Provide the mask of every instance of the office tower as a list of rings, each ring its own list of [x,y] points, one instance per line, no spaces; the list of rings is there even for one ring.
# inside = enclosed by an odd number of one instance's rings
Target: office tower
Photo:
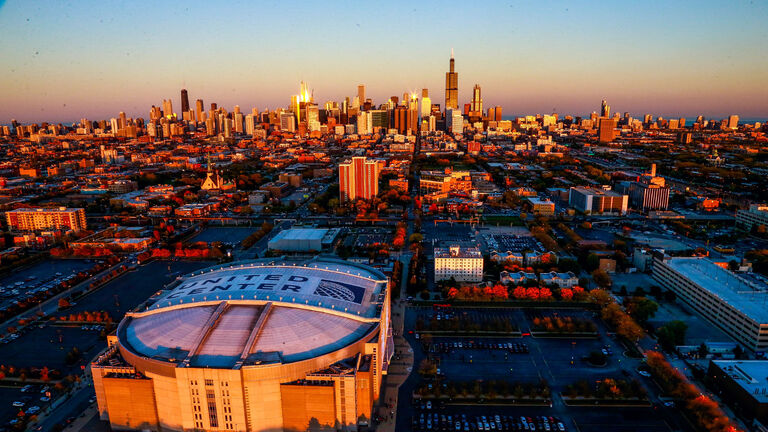
[[[473,115],[478,116],[482,116],[483,110],[483,106],[481,94],[481,87],[476,83],[473,89],[473,95],[471,103],[470,111]]]
[[[497,122],[501,121],[502,119],[502,107],[500,106],[496,106],[494,110],[494,115],[493,119],[488,118],[490,119],[488,120],[493,120]]]
[[[240,134],[244,132],[243,126],[244,122],[244,114],[238,111],[238,112],[233,113],[233,129],[235,133],[240,133]]]
[[[373,133],[373,120],[371,110],[366,112],[359,112],[357,116],[357,133],[363,135],[369,135]]]
[[[319,131],[321,127],[319,116],[319,109],[317,104],[313,103],[306,103],[304,106],[306,122],[309,131]]]
[[[245,133],[252,136],[254,134],[255,126],[255,118],[253,114],[249,114],[245,116]]]
[[[414,93],[408,105],[407,118],[407,132],[410,136],[410,134],[416,134],[418,130],[419,104],[419,102]]]
[[[111,118],[110,121],[111,132],[114,134],[116,134],[119,128],[118,120],[115,118]]]
[[[430,115],[431,111],[431,100],[428,94],[428,89],[422,89],[421,110],[421,117],[425,117]]]
[[[210,106],[210,111],[215,111],[213,112],[217,111],[218,107],[217,108],[217,103],[211,103]]]
[[[190,110],[189,103],[188,94],[186,89],[182,89],[181,92],[181,109],[182,113],[186,113]]]
[[[377,128],[382,128],[386,130],[390,127],[389,114],[387,110],[371,110],[372,128],[376,129]]]
[[[166,118],[172,116],[173,114],[172,102],[169,98],[168,100],[163,100],[163,114]]]
[[[295,132],[296,128],[295,129],[296,120],[294,114],[289,112],[282,112],[279,117],[280,125],[280,129],[283,131],[291,132],[291,133]]]
[[[603,117],[610,117],[610,107],[607,103],[606,100],[602,100],[601,105],[601,109],[600,116]]]
[[[617,125],[616,119],[610,118],[600,118],[599,125],[599,142],[604,143],[612,142],[615,137],[615,129]]]
[[[363,199],[367,200],[375,197],[378,193],[379,165],[377,161],[373,160],[368,160],[363,156],[361,157],[354,157],[350,160],[339,164],[339,177],[340,199],[343,202],[358,199]]]
[[[197,99],[196,104],[196,119],[199,123],[200,122],[204,121],[202,117],[204,110],[204,103],[202,99]]]
[[[124,112],[120,112],[119,115],[119,128],[125,128],[127,125],[127,120],[126,115]]]
[[[451,55],[449,72],[446,73],[445,98],[445,107],[447,111],[449,108],[458,109],[458,73],[455,72],[455,62],[452,48]]]
[[[365,103],[366,99],[365,94],[365,85],[361,84],[362,85],[358,85],[358,95],[359,105],[362,107]]]
[[[728,118],[728,122],[727,124],[729,129],[735,130],[738,129],[739,116],[737,115],[730,115]]]
[[[393,127],[397,129],[399,134],[405,134],[407,130],[407,123],[408,111],[406,107],[402,106],[398,106],[392,111],[393,115]]]
[[[461,111],[455,108],[450,108],[446,110],[446,127],[447,131],[455,135],[461,135],[463,132],[463,117]]]

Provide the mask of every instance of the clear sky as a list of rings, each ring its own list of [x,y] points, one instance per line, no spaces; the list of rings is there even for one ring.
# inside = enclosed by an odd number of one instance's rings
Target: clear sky
[[[192,106],[197,98],[229,108],[238,103],[243,111],[286,106],[302,80],[308,81],[318,103],[355,96],[357,84],[366,83],[367,95],[380,104],[389,96],[427,87],[434,102],[444,104],[444,83],[451,47],[455,50],[461,104],[469,101],[474,83],[482,85],[484,106],[502,105],[505,114],[557,113],[583,115],[599,109],[600,99],[606,98],[614,111],[660,115],[704,115],[718,117],[737,113],[743,118],[768,118],[768,1],[511,1],[322,1],[197,1],[171,2],[63,0],[0,0],[0,124],[15,118],[21,122],[70,121],[86,117],[94,120],[115,117],[119,111],[147,118],[150,106],[172,97],[175,111],[180,112],[179,89],[187,87]]]

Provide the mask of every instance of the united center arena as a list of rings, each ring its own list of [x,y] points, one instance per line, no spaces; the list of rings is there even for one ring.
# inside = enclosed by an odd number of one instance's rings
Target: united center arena
[[[259,260],[212,267],[183,276],[121,321],[115,334],[109,337],[110,349],[91,365],[101,419],[109,421],[113,429],[164,431],[271,431],[319,429],[354,430],[369,423],[393,349],[391,329],[388,277],[373,268],[333,259],[322,258],[305,261],[279,261]]]

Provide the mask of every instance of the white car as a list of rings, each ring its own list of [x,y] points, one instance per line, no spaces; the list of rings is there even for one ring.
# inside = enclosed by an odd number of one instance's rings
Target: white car
[[[22,407],[26,404],[24,402],[18,401],[14,401],[12,404],[12,406],[17,407]]]
[[[637,372],[642,376],[647,377],[651,377],[651,375],[650,373],[646,371],[641,370]]]

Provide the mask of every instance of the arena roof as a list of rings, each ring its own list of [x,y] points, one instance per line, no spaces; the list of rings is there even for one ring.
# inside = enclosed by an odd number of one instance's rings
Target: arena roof
[[[314,357],[342,348],[360,339],[378,326],[387,277],[374,269],[338,260],[316,259],[302,262],[275,262],[262,260],[211,267],[179,278],[177,285],[162,295],[146,311],[129,313],[119,327],[118,335],[123,345],[140,355],[189,367],[208,367],[231,368],[246,365],[281,362],[292,362]]]

